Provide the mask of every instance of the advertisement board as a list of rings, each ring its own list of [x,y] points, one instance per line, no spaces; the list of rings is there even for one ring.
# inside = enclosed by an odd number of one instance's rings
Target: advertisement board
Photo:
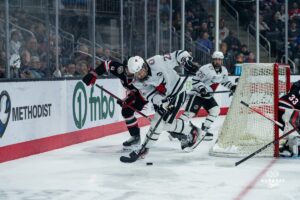
[[[121,108],[116,102],[114,98],[97,87],[86,86],[79,80],[59,80],[61,81],[6,82],[0,83],[0,162],[14,159],[59,148],[125,131],[127,130],[121,114]],[[118,79],[98,79],[97,84],[102,86],[118,97],[123,98],[126,96],[126,92]],[[229,93],[214,94],[214,96],[224,115],[230,105],[232,97],[229,97]],[[149,103],[142,112],[149,116],[154,114],[153,106]],[[191,90],[192,86],[192,82],[189,78],[183,88],[187,91]],[[149,124],[148,120],[137,115],[141,126]],[[293,82],[298,80],[300,76],[292,76],[291,81]],[[217,91],[229,90],[220,85],[217,89]],[[228,78],[235,83],[236,77],[232,76]]]

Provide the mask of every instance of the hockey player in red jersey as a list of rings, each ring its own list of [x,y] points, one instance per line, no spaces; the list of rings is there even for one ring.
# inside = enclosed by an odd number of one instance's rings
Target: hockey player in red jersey
[[[118,78],[119,78],[123,86],[127,91],[127,95],[123,102],[117,101],[117,102],[122,108],[122,115],[124,118],[129,132],[131,136],[128,140],[123,143],[123,148],[126,150],[136,149],[140,145],[141,141],[140,134],[140,129],[138,125],[138,122],[135,116],[135,111],[128,107],[127,105],[130,105],[136,109],[141,111],[148,102],[143,98],[139,92],[131,83],[133,79],[133,74],[129,74],[126,64],[124,64],[110,60],[107,61],[103,61],[95,70],[91,70],[88,74],[83,77],[83,82],[87,85],[93,85],[95,82],[98,76],[109,72]]]
[[[299,135],[300,131],[299,132],[300,126],[300,91],[300,80],[296,82],[292,85],[292,86],[288,93],[279,98],[279,104],[278,112],[279,116],[279,122],[284,125],[284,127],[280,129],[284,131],[288,131],[293,128],[297,128],[297,131],[287,136],[286,141],[281,147],[280,150],[280,155],[283,156],[299,156],[300,152],[300,139]]]

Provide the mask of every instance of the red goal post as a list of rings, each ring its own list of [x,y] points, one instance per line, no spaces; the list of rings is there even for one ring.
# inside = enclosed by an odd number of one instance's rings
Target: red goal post
[[[279,137],[279,128],[274,124],[241,104],[240,102],[243,101],[247,103],[252,107],[259,110],[271,118],[278,121],[278,105],[279,97],[290,89],[290,69],[288,65],[273,63],[245,63],[242,67],[242,73],[239,80],[238,85],[227,114],[217,140],[213,147],[210,149],[209,154],[214,156],[229,157],[242,157],[251,153],[273,140]],[[273,156],[277,157],[279,153],[279,144],[276,144],[259,154],[259,156]]]
[[[279,98],[281,95],[281,91],[285,93],[286,94],[289,90],[291,86],[290,80],[290,76],[291,74],[289,65],[275,63],[274,66],[274,109],[275,113],[274,118],[276,121],[279,121],[278,114]],[[286,79],[285,86],[286,87],[281,90],[280,87],[281,86],[279,78],[280,76],[279,71],[280,73],[280,68],[283,68],[286,74]],[[275,140],[279,138],[279,128],[278,126],[274,124],[274,138]],[[279,143],[276,143],[274,146],[274,157],[278,157],[279,155]],[[283,86],[284,88],[284,83]]]

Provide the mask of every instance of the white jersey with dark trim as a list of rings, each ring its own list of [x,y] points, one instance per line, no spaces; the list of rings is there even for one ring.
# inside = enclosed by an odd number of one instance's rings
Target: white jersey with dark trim
[[[144,98],[154,104],[159,105],[162,99],[166,98],[167,96],[171,96],[175,94],[179,91],[180,87],[182,81],[180,77],[174,69],[177,65],[178,66],[183,63],[184,59],[191,56],[187,51],[179,50],[172,53],[164,55],[157,55],[146,60],[150,69],[148,76],[145,80],[134,79],[132,83],[140,92]],[[164,87],[164,92],[162,92],[157,89],[159,87]]]
[[[216,73],[216,71],[211,63],[204,65],[198,70],[196,74],[192,79],[193,91],[198,92],[199,92],[201,88],[205,88],[208,92],[212,92],[215,91],[219,84],[220,84],[230,89],[232,85],[233,85],[231,81],[228,80],[228,73],[227,69],[223,66],[222,66],[220,71]]]

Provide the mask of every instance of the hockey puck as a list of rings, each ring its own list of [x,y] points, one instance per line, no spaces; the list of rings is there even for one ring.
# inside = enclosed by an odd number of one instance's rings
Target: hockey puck
[[[146,165],[153,165],[153,163],[151,162],[147,162]]]

